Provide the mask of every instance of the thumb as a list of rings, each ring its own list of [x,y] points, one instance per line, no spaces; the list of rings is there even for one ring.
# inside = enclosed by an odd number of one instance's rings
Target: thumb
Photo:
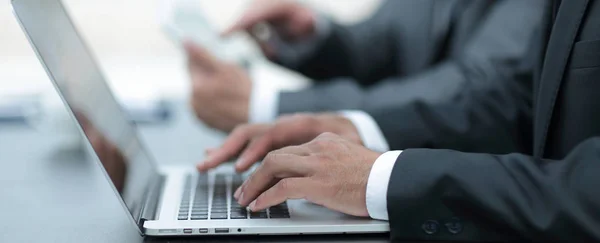
[[[193,43],[192,41],[186,40],[184,43],[184,47],[187,53],[190,63],[196,64],[201,66],[206,69],[215,69],[219,66],[219,61],[207,50]]]

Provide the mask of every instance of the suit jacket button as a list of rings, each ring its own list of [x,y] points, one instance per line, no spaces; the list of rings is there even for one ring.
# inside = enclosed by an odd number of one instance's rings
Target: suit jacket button
[[[452,218],[445,223],[446,228],[450,233],[455,235],[461,233],[463,229],[463,225],[460,219],[455,217],[456,218]]]
[[[432,220],[427,220],[422,226],[423,231],[427,234],[430,235],[436,234],[439,230],[439,225],[438,221]]]

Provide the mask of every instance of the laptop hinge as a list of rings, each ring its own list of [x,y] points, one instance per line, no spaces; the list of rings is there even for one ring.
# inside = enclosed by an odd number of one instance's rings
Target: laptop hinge
[[[149,191],[147,194],[146,199],[140,210],[139,219],[137,220],[139,228],[143,235],[145,235],[144,223],[148,220],[155,220],[158,208],[159,200],[163,190],[164,184],[166,177],[163,175],[159,175],[158,178],[149,189]]]

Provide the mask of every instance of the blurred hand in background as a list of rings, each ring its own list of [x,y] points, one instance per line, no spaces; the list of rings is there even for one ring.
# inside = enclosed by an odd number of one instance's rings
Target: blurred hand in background
[[[224,32],[224,35],[228,35],[234,32],[241,31],[247,31],[255,39],[265,55],[270,58],[276,56],[276,51],[273,45],[268,44],[268,37],[257,36],[256,33],[265,33],[262,31],[254,31],[256,27],[261,26],[258,24],[267,23],[273,27],[273,31],[286,41],[294,42],[309,38],[315,34],[316,26],[316,15],[313,10],[294,1],[286,0],[255,0],[238,21]]]
[[[192,92],[191,105],[197,117],[209,126],[226,132],[230,131],[238,125],[243,124],[248,122],[249,105],[252,83],[249,76],[245,70],[234,64],[221,61],[217,59],[206,50],[190,42],[186,42],[185,45],[189,60],[189,69],[191,80]]]
[[[203,172],[211,169],[239,155],[239,158],[235,165],[236,171],[241,172],[248,170],[253,164],[260,160],[270,152],[287,146],[298,145],[306,143],[312,140],[322,133],[327,132],[334,133],[351,142],[363,145],[358,131],[351,121],[340,115],[329,113],[322,114],[299,114],[282,117],[274,123],[268,124],[250,124],[238,126],[229,136],[220,148],[212,149],[208,150],[207,159],[196,168]]]

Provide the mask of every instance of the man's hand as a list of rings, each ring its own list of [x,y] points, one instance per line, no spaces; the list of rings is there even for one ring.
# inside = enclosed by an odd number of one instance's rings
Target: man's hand
[[[288,0],[255,0],[251,6],[236,23],[223,33],[228,35],[234,32],[241,31],[248,31],[254,37],[266,56],[270,58],[274,56],[276,52],[265,39],[258,36],[254,36],[253,28],[257,27],[259,23],[268,23],[274,27],[274,31],[285,40],[292,42],[308,38],[315,33],[315,13],[310,9],[296,2]]]
[[[239,203],[244,206],[249,205],[250,210],[259,211],[284,202],[289,199],[305,199],[316,204],[344,213],[356,216],[369,217],[366,205],[366,189],[369,175],[373,164],[380,154],[355,143],[346,140],[339,136],[329,133],[324,133],[309,143],[299,146],[288,147],[269,153],[261,165],[242,185],[236,192],[235,196]]]
[[[226,140],[220,148],[214,149],[207,153],[208,157],[204,162],[198,165],[199,171],[205,171],[216,167],[234,157],[240,155],[235,167],[238,172],[242,172],[247,170],[255,163],[261,159],[269,152],[286,146],[303,144],[310,141],[322,133],[327,132],[331,132],[339,135],[350,141],[359,144],[363,144],[357,130],[351,121],[340,115],[327,113],[314,115],[304,114],[299,114],[283,117],[271,124],[265,124],[243,125],[237,127]]]
[[[248,122],[249,108],[249,103],[252,85],[250,78],[245,70],[233,64],[223,62],[215,58],[204,49],[187,42],[185,45],[189,58],[189,69],[192,85],[192,95],[191,104],[197,117],[211,127],[227,132],[232,130],[235,126]]]

